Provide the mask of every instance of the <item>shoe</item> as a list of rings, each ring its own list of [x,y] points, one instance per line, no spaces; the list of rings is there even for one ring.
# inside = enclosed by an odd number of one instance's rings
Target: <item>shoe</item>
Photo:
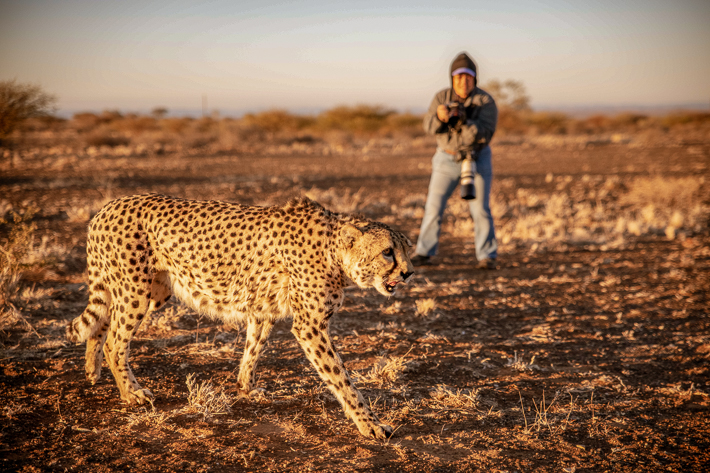
[[[423,266],[431,264],[430,261],[430,257],[428,256],[418,255],[418,254],[411,258],[412,265],[415,266]]]
[[[477,267],[479,269],[493,270],[497,268],[495,259],[492,259],[486,258],[478,262]]]

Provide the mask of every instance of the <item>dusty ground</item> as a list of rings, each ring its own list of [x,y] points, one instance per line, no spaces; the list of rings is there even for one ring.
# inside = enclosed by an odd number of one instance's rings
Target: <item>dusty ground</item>
[[[28,266],[12,303],[21,312],[5,316],[0,337],[0,470],[5,471],[491,471],[620,472],[643,471],[702,471],[710,466],[710,323],[708,316],[710,236],[706,222],[681,230],[672,240],[661,230],[626,233],[603,241],[579,219],[569,238],[545,239],[544,230],[526,238],[512,228],[554,196],[567,196],[572,214],[588,207],[601,213],[622,212],[629,182],[645,175],[701,183],[700,201],[710,204],[705,178],[710,160],[710,140],[645,146],[622,143],[556,144],[502,143],[494,147],[496,216],[502,233],[508,232],[497,271],[477,271],[463,215],[448,214],[439,257],[390,301],[375,293],[348,289],[345,306],[331,324],[342,357],[376,412],[397,430],[388,443],[361,438],[307,362],[285,323],[277,325],[259,366],[262,397],[246,401],[233,395],[244,332],[199,317],[174,303],[145,322],[132,346],[132,366],[139,380],[157,396],[153,407],[124,407],[109,372],[93,387],[83,377],[83,348],[63,341],[63,326],[84,309],[87,296],[84,274],[86,221],[108,198],[151,191],[191,198],[210,198],[257,204],[275,204],[307,192],[335,210],[357,210],[416,236],[430,170],[431,147],[398,154],[382,148],[340,156],[219,154],[176,154],[136,157],[43,155],[4,160],[0,169],[0,197],[7,208],[37,204],[35,240],[43,262]],[[186,378],[191,374],[233,403],[229,413],[211,412],[189,402]]]

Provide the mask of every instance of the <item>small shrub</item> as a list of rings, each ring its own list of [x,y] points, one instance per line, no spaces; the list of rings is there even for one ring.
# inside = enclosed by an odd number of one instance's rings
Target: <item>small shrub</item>
[[[625,112],[627,113],[622,113],[612,118],[612,124],[615,129],[636,129],[645,123],[649,122],[649,118],[647,115],[629,112]]]
[[[111,123],[120,119],[124,116],[117,110],[104,110],[99,116],[100,123]]]
[[[510,108],[503,108],[499,110],[497,129],[497,132],[506,134],[517,135],[521,135],[528,131],[528,125],[526,119],[527,113],[518,111]]]
[[[130,115],[113,122],[111,127],[116,130],[133,134],[141,134],[149,131],[158,129],[156,118],[149,116]]]
[[[193,126],[194,130],[201,133],[212,132],[217,130],[218,121],[213,118],[209,117],[203,117],[193,122]]]
[[[610,118],[605,115],[600,114],[596,114],[584,119],[576,121],[574,128],[579,132],[593,134],[603,132],[611,128],[612,122]]]
[[[312,117],[294,115],[284,110],[278,109],[275,109],[255,114],[248,114],[243,117],[243,120],[246,125],[257,130],[273,134],[287,131],[292,132],[302,130],[313,124],[314,120]]]
[[[100,118],[96,114],[87,112],[80,113],[74,114],[70,122],[70,126],[71,126],[80,132],[90,131],[100,124]]]
[[[159,125],[162,128],[166,131],[173,133],[180,134],[187,130],[191,124],[194,120],[188,117],[184,117],[180,118],[167,118],[160,120]]]
[[[151,110],[151,115],[158,120],[163,118],[167,115],[168,111],[168,109],[164,107],[155,107],[155,108]]]
[[[423,117],[421,115],[417,115],[406,112],[402,114],[393,114],[388,116],[384,128],[386,132],[403,134],[411,138],[422,136],[425,134],[422,124]]]
[[[196,148],[201,148],[209,145],[216,142],[218,139],[218,135],[211,133],[203,133],[196,132],[192,133],[188,133],[182,137],[182,143],[184,147],[193,149]]]
[[[118,146],[127,145],[130,143],[130,139],[117,133],[105,127],[101,127],[87,134],[84,138],[86,145],[99,147],[104,146],[114,147]]]
[[[538,133],[561,134],[567,133],[567,129],[570,121],[569,117],[565,114],[556,112],[539,112],[531,114],[531,115],[528,121],[534,131]]]
[[[706,112],[699,112],[681,111],[672,113],[662,118],[661,124],[666,127],[671,128],[678,125],[695,124],[702,124],[710,122],[710,113]]]

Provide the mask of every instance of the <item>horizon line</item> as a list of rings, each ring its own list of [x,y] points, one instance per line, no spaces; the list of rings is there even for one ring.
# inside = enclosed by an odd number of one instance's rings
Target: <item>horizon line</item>
[[[160,105],[146,108],[118,107],[100,107],[96,108],[84,107],[67,107],[59,108],[52,116],[68,119],[78,113],[92,113],[97,114],[107,111],[117,111],[123,115],[130,114],[151,114],[152,110],[159,108],[166,108],[168,117],[193,117],[212,116],[216,115],[222,118],[241,118],[248,114],[256,114],[271,110],[284,110],[295,115],[316,115],[339,106],[329,107],[270,107],[242,109],[231,108],[221,109],[213,108],[206,111],[197,107],[184,107],[172,108]],[[531,107],[533,112],[558,112],[578,115],[633,112],[646,113],[650,115],[656,115],[679,111],[705,111],[710,112],[710,101],[705,103],[693,102],[666,104],[583,104],[565,105],[543,104]],[[422,114],[426,112],[426,107],[399,109],[395,107],[388,107],[378,104],[397,113],[403,113]]]

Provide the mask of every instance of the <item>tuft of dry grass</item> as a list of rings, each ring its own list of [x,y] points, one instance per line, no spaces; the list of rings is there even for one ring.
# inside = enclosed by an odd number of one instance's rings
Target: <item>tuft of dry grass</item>
[[[435,389],[430,394],[431,398],[427,403],[429,407],[439,410],[455,410],[470,413],[476,412],[480,402],[479,389],[466,390],[456,389],[452,389],[445,385],[437,385]]]
[[[436,307],[436,302],[434,298],[427,298],[425,299],[420,299],[415,302],[416,306],[416,315],[422,317],[426,316],[434,311]]]
[[[529,363],[524,361],[522,354],[518,358],[518,353],[516,350],[514,353],[514,357],[507,360],[506,366],[522,372],[527,371],[539,370],[538,366],[534,364],[535,356],[533,355]]]
[[[390,357],[382,356],[377,362],[366,374],[362,375],[354,371],[352,376],[356,377],[358,383],[373,385],[381,388],[386,386],[390,386],[396,383],[406,368],[408,363],[405,359],[406,355],[398,357]]]
[[[218,388],[215,388],[211,381],[197,382],[195,373],[192,373],[187,376],[186,381],[189,393],[188,398],[189,411],[201,414],[204,420],[216,415],[221,415],[230,413],[233,402],[230,397]]]
[[[383,306],[382,311],[383,314],[392,315],[399,313],[402,311],[403,305],[401,301],[395,301],[395,302],[386,307]]]
[[[560,396],[559,392],[556,393],[551,401],[547,402],[545,391],[543,391],[542,398],[538,403],[533,398],[532,402],[534,411],[534,415],[529,422],[522,396],[519,392],[519,394],[524,424],[524,432],[528,434],[541,431],[546,430],[551,434],[559,434],[567,429],[572,413],[576,410],[580,410],[576,407],[574,397],[569,393],[570,398],[569,403],[565,406],[560,406],[557,402]],[[595,420],[593,408],[592,411],[592,425]],[[528,407],[528,412],[533,411]]]
[[[128,418],[127,427],[131,428],[135,426],[142,425],[156,427],[164,426],[170,417],[169,412],[157,411],[151,403],[151,409],[149,410],[144,407],[138,412],[133,412],[129,413]]]

